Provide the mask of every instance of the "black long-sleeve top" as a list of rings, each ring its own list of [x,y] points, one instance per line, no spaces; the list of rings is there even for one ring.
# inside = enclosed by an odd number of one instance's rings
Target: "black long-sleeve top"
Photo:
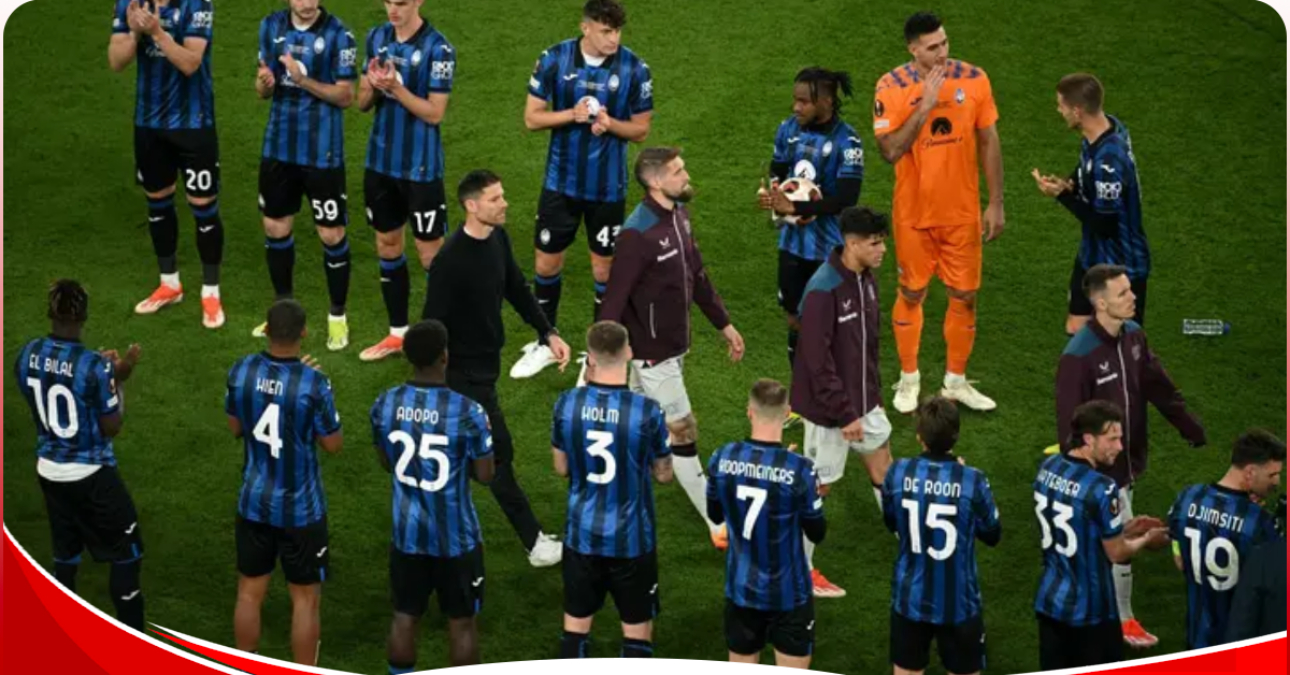
[[[536,330],[540,341],[544,344],[553,329],[532,293],[512,251],[509,236],[504,228],[495,228],[486,239],[475,239],[462,227],[452,234],[434,260],[428,272],[426,300],[422,314],[422,319],[436,319],[444,323],[449,333],[449,366],[468,366],[495,376],[499,371],[501,350],[505,342],[505,330],[500,309],[504,298],[525,321]]]

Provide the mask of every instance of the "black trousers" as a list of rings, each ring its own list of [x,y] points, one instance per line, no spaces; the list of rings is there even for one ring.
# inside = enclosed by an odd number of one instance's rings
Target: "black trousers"
[[[512,438],[499,403],[496,388],[497,368],[472,368],[470,363],[454,364],[451,360],[446,379],[450,388],[480,404],[487,414],[491,430],[496,467],[494,479],[489,485],[490,490],[519,537],[526,550],[531,550],[536,542],[541,528],[527,497],[517,480],[514,468],[514,450]]]

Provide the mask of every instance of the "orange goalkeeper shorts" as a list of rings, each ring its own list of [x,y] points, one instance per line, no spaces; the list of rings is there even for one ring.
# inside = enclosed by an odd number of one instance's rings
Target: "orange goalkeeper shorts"
[[[982,228],[979,221],[973,224],[917,229],[907,225],[895,225],[894,232],[899,283],[910,290],[922,290],[928,286],[933,276],[938,276],[947,287],[963,291],[977,291],[981,284],[982,256]]]

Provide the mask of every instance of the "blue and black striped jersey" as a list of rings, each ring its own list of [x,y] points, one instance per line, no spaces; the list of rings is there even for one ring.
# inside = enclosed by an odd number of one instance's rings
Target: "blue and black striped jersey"
[[[617,558],[636,558],[655,549],[655,509],[652,482],[653,461],[669,456],[668,433],[662,410],[654,400],[620,387],[593,384],[564,392],[555,403],[552,428],[552,447],[566,454],[570,480],[565,545],[581,554]]]
[[[1034,483],[1035,512],[1040,523],[1043,570],[1035,603],[1035,612],[1070,626],[1089,626],[1119,619],[1112,576],[1111,563],[1104,550],[1103,541],[1115,538],[1122,533],[1123,525],[1118,505],[1118,489],[1113,479],[1093,469],[1091,465],[1056,454],[1044,461]]]
[[[113,362],[75,340],[45,337],[29,341],[19,352],[14,367],[15,381],[31,409],[37,432],[37,454],[39,458],[58,463],[116,466],[112,440],[104,435],[99,425],[100,417],[118,414],[120,407]]]
[[[187,38],[198,38],[208,41],[199,67],[191,76],[186,76],[171,63],[149,36],[138,36],[137,59],[135,127],[168,130],[212,128],[215,124],[215,117],[211,63],[213,40],[213,5],[211,0],[172,0],[159,10],[161,27],[181,46]],[[127,20],[127,10],[132,0],[116,0],[112,30],[113,34],[126,34],[131,30]],[[150,12],[156,10],[154,0],[146,0],[145,5]]]
[[[1191,485],[1182,491],[1171,509],[1168,519],[1170,534],[1182,559],[1187,591],[1187,645],[1190,650],[1223,644],[1230,612],[1244,557],[1257,545],[1278,538],[1274,517],[1251,500],[1247,494],[1215,484]]]
[[[354,81],[357,76],[357,48],[354,36],[338,18],[321,9],[313,24],[303,29],[294,27],[289,9],[278,11],[265,18],[260,25],[258,58],[274,73],[275,85],[261,157],[288,163],[317,168],[333,168],[343,166],[343,110],[311,94],[294,81],[279,59],[287,53],[299,62],[308,78],[329,86],[341,81]]]
[[[486,414],[479,404],[442,386],[427,386],[408,383],[388,390],[379,396],[370,412],[373,440],[392,468],[393,546],[403,553],[448,558],[461,556],[475,549],[483,541],[470,489],[471,463],[492,453],[492,439]]]
[[[839,179],[864,179],[864,154],[862,140],[852,126],[839,119],[823,127],[812,126],[802,127],[793,115],[780,124],[775,139],[772,163],[789,165],[789,177],[806,178],[817,185],[825,197],[835,194]],[[837,215],[820,215],[810,223],[798,226],[788,225],[780,228],[779,249],[801,258],[818,261],[826,259],[831,250],[842,243]]]
[[[812,595],[811,571],[804,552],[802,520],[823,518],[822,499],[818,496],[815,470],[811,461],[780,446],[750,440],[728,444],[713,455],[708,465],[708,501],[720,503],[729,533],[726,576],[726,597],[738,606],[764,611],[787,611],[806,603]]]
[[[389,95],[378,91],[375,106],[375,118],[367,147],[366,168],[390,177],[426,183],[440,179],[444,173],[444,156],[439,125],[423,121]],[[393,64],[398,79],[415,97],[426,98],[431,94],[447,94],[451,92],[456,64],[456,51],[443,35],[426,20],[420,29],[406,41],[399,42],[393,24],[387,23],[370,31],[366,41],[366,56],[362,68],[364,75],[371,58],[383,64]]]
[[[1100,237],[1085,224],[1079,251],[1080,264],[1085,270],[1097,264],[1115,264],[1125,266],[1131,279],[1145,279],[1151,269],[1151,254],[1142,220],[1141,194],[1137,167],[1128,129],[1116,117],[1108,116],[1113,128],[1091,143],[1086,139],[1081,142],[1080,164],[1075,171],[1077,196],[1098,212],[1117,215],[1119,227],[1114,238]]]
[[[586,96],[596,98],[614,120],[630,120],[632,116],[653,111],[653,83],[648,65],[629,49],[622,47],[598,66],[587,64],[577,39],[570,39],[552,46],[540,55],[528,84],[528,94],[549,103],[553,111],[564,111],[575,107]],[[618,202],[627,199],[627,141],[612,134],[593,135],[590,124],[571,123],[552,130],[547,160],[544,189],[577,199],[600,202]]]
[[[975,541],[979,537],[991,544],[997,542],[1001,527],[997,508],[986,476],[978,469],[961,465],[954,456],[936,457],[922,455],[898,460],[888,469],[883,488],[883,513],[887,527],[898,534],[900,545],[892,582],[892,608],[899,614],[912,621],[943,625],[960,624],[980,614],[982,607],[975,555]]]
[[[296,358],[286,359],[262,353],[242,358],[229,372],[225,406],[226,413],[240,422],[243,433],[245,461],[238,511],[244,519],[282,528],[299,528],[318,522],[326,515],[327,505],[314,443],[317,438],[334,435],[342,429],[329,381],[325,375]]]

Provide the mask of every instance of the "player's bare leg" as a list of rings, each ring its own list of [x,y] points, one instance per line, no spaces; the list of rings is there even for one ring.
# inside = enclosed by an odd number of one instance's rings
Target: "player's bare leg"
[[[776,666],[785,668],[804,669],[810,669],[811,655],[800,657],[786,655],[775,649],[775,656]]]
[[[667,423],[673,455],[674,475],[694,507],[708,526],[714,546],[721,550],[726,550],[728,543],[725,524],[718,526],[709,519],[706,510],[706,501],[707,481],[697,450],[697,422],[692,413],[679,420]]]
[[[387,657],[390,673],[407,673],[414,671],[416,660],[416,642],[419,623],[419,619],[412,615],[394,612],[391,622],[390,632],[387,643]]]
[[[729,661],[733,663],[758,664],[760,663],[760,654],[749,654],[747,655],[741,654],[731,651],[729,654]]]
[[[254,653],[258,651],[261,632],[261,609],[268,590],[271,574],[257,577],[239,576],[234,618],[235,646],[240,650]]]
[[[996,402],[977,391],[965,377],[967,363],[973,349],[976,331],[976,292],[960,290],[947,286],[948,305],[944,325],[944,335],[947,351],[947,367],[941,396],[957,401],[976,411],[990,411],[996,408]]]
[[[785,312],[785,317],[787,325],[788,337],[788,352],[790,363],[790,378],[791,378],[794,359],[797,345],[801,330],[801,325],[798,317],[794,314],[789,312]],[[788,428],[797,424],[801,424],[802,420],[799,414],[790,410],[788,418],[784,423],[784,427]]]
[[[404,251],[405,245],[404,226],[392,231],[376,233],[376,247],[381,269],[381,289],[389,320],[389,333],[380,342],[360,352],[360,359],[364,361],[377,361],[402,352],[403,337],[408,328],[408,309],[410,290],[410,280]]]
[[[901,667],[897,665],[893,665],[893,669],[894,675],[922,675],[926,670],[908,670]]]
[[[589,634],[593,624],[594,616],[581,618],[565,613],[563,621],[563,634],[561,640],[560,657],[564,659],[588,658]]]
[[[870,479],[873,491],[880,514],[882,511],[882,487],[888,470],[893,462],[889,445],[885,445],[870,453],[861,455]]]
[[[912,413],[917,407],[921,388],[918,361],[922,330],[924,321],[923,304],[928,289],[911,289],[901,284],[892,315],[893,331],[895,337],[901,368],[900,378],[895,387],[896,393],[893,402],[893,407],[902,414]]]
[[[291,642],[294,662],[303,665],[313,666],[317,665],[320,643],[320,622],[321,584],[300,585],[288,584],[289,591],[292,602],[292,619]]]
[[[1068,315],[1065,328],[1068,335],[1071,336],[1080,331],[1089,321],[1091,317],[1090,316]]]
[[[428,270],[434,259],[442,248],[444,241],[442,237],[431,241],[415,240],[415,245],[420,263],[423,270]]]
[[[551,325],[555,327],[562,290],[562,272],[565,260],[565,252],[547,253],[535,248],[535,262],[534,295]],[[539,344],[536,340],[522,346],[522,357],[511,367],[510,376],[514,379],[523,379],[535,376],[544,369],[557,362],[549,347]]]
[[[477,623],[475,617],[450,619],[448,623],[449,641],[449,661],[451,666],[457,666],[472,665],[480,663],[480,658]]]
[[[204,326],[211,329],[219,328],[224,324],[225,318],[220,293],[220,273],[224,243],[224,232],[218,206],[218,196],[204,197],[197,197],[189,195],[187,199],[196,221],[197,244],[202,265],[203,282],[201,292]]]
[[[183,295],[177,265],[178,220],[173,201],[177,189],[173,185],[156,192],[145,192],[148,204],[148,215],[150,234],[160,273],[160,283],[150,296],[136,305],[135,312],[139,314],[152,314],[167,306],[182,301]]]
[[[349,343],[349,334],[346,315],[346,307],[351,275],[351,259],[345,227],[327,227],[319,226],[316,228],[324,250],[324,271],[329,293],[329,313],[327,346],[330,351],[342,351]]]
[[[652,621],[638,624],[622,623],[623,643],[620,653],[620,658],[653,658]]]
[[[609,280],[614,256],[602,256],[595,253],[589,253],[590,262],[595,288],[592,323],[598,321],[605,288]]]

